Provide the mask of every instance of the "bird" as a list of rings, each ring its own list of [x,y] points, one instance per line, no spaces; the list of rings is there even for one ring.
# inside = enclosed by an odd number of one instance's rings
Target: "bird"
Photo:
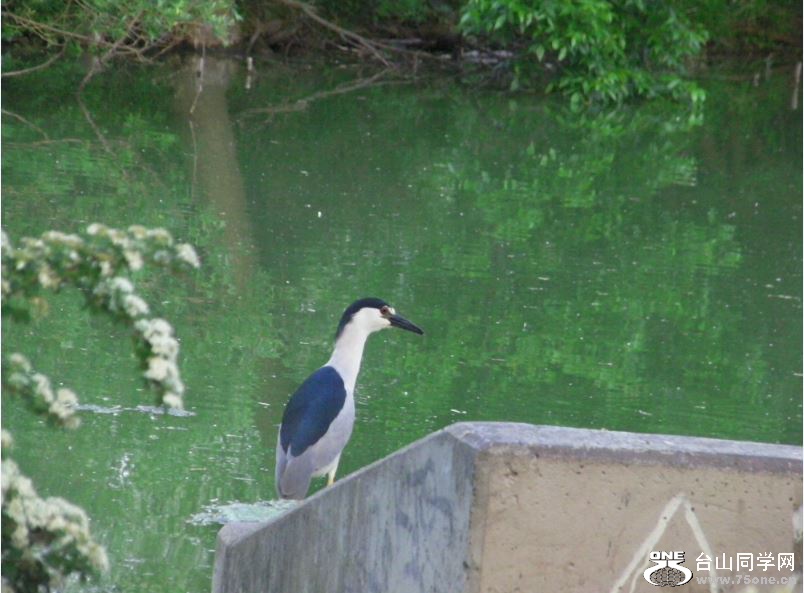
[[[371,334],[386,328],[398,328],[422,335],[423,330],[400,315],[384,300],[372,297],[358,299],[347,307],[341,317],[336,331],[334,347],[330,359],[306,379],[290,398],[285,407],[277,439],[275,478],[277,492],[280,498],[301,500],[306,497],[313,477],[327,476],[327,487],[334,483],[341,455],[351,436],[355,419],[354,389],[360,368],[365,342]]]

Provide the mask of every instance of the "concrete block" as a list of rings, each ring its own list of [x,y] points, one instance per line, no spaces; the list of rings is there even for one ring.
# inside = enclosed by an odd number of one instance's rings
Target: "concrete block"
[[[652,551],[685,551],[685,566],[698,576],[792,576],[791,571],[697,571],[697,556],[734,558],[737,553],[794,552],[800,563],[801,548],[795,549],[793,515],[801,506],[802,451],[799,447],[693,438],[500,423],[459,423],[431,435],[351,475],[266,524],[228,524],[219,533],[213,584],[214,593],[413,592],[452,593],[657,591],[641,574],[652,565],[647,556]],[[701,585],[694,579],[683,590],[690,592],[743,590],[738,587]]]

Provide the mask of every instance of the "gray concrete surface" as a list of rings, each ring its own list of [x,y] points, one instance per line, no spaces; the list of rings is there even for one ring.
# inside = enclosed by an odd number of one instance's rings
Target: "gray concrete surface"
[[[647,554],[654,550],[684,550],[688,556],[685,565],[699,576],[727,576],[733,573],[695,571],[699,553],[724,554],[795,551],[793,514],[801,505],[802,452],[800,447],[505,423],[459,423],[431,435],[339,481],[278,518],[264,524],[229,524],[219,532],[213,583],[213,593],[411,592],[454,593],[658,591],[641,576],[650,565]],[[738,587],[703,586],[694,581],[683,586],[685,592],[743,591]],[[795,574],[779,570],[758,572],[758,576]]]

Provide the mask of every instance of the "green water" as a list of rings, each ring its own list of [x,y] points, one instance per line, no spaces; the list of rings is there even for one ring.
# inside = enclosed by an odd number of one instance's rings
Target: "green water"
[[[354,66],[264,64],[251,82],[237,64],[208,61],[200,94],[192,64],[122,68],[95,77],[80,104],[74,94],[83,72],[79,64],[63,64],[30,76],[3,80],[3,108],[25,119],[3,115],[3,225],[13,239],[53,228],[76,232],[92,222],[162,226],[197,246],[204,263],[199,273],[174,279],[155,273],[136,277],[157,313],[173,321],[181,341],[188,416],[165,416],[135,407],[153,403],[138,377],[126,331],[105,318],[88,317],[76,296],[64,293],[50,302],[50,314],[27,325],[3,324],[3,352],[22,350],[44,373],[76,390],[87,408],[78,431],[55,430],[4,398],[4,425],[15,432],[17,459],[43,495],[62,495],[89,510],[95,535],[107,546],[114,568],[85,590],[160,592],[209,590],[216,528],[190,521],[197,513],[273,499],[273,449],[284,402],[304,377],[327,359],[339,314],[356,297],[380,295],[427,332],[425,336],[389,331],[370,338],[358,384],[358,421],[339,468],[342,476],[456,420],[498,420],[788,443],[802,442],[801,329],[801,109],[791,110],[792,72],[749,67],[708,75],[706,112],[695,122],[683,106],[651,104],[579,116],[544,98],[480,90],[446,75],[400,83],[385,75],[351,91],[352,81],[377,74]]]

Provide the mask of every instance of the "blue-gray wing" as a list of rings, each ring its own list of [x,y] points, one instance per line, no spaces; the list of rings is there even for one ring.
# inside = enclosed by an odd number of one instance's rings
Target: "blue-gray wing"
[[[326,366],[319,369],[306,379],[290,399],[284,411],[280,432],[280,444],[285,453],[298,457],[309,447],[317,442],[328,430],[332,422],[343,408],[346,398],[346,392],[342,378],[332,367]]]
[[[310,376],[293,395],[285,408],[277,444],[276,467],[276,487],[281,498],[303,499],[306,495],[313,473],[316,469],[313,464],[313,451],[309,448],[316,444],[327,432],[331,424],[343,408],[346,397],[345,387],[339,374],[330,367],[322,367]]]

